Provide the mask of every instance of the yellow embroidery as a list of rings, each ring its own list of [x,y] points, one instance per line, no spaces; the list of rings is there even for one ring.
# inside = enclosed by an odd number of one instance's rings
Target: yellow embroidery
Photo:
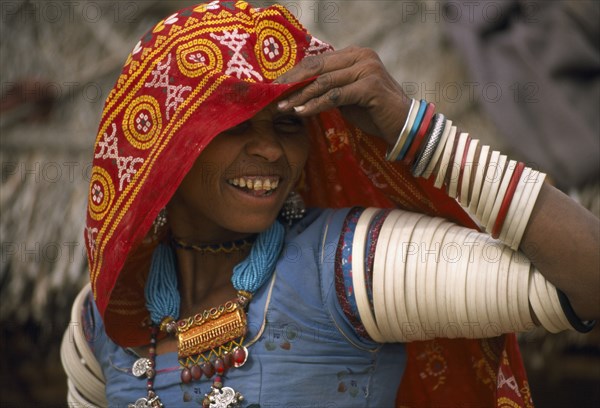
[[[119,76],[117,83],[117,88],[121,88],[126,81],[127,79],[127,75],[125,74],[123,74]]]
[[[165,23],[165,19],[164,19],[157,23],[152,32],[155,33],[157,33],[161,31],[165,28],[164,21]]]
[[[122,128],[125,136],[131,145],[141,150],[145,150],[153,146],[162,129],[162,117],[160,111],[160,106],[157,100],[151,96],[147,95],[143,95],[135,99],[127,108],[124,114]]]
[[[178,47],[176,54],[177,56],[177,63],[180,71],[189,77],[197,77],[209,71],[217,70],[222,72],[223,64],[223,58],[220,50],[216,44],[206,39],[195,39]]]
[[[154,47],[160,46],[167,38],[166,36],[162,35],[158,35],[155,41]]]
[[[531,394],[531,389],[530,389],[528,381],[524,381],[523,384],[522,388],[520,390],[522,395],[523,401],[525,404],[526,408],[533,408],[533,406]]]
[[[221,10],[217,15],[210,13],[206,13],[202,19],[204,21],[216,20],[223,19],[231,18],[233,16],[232,15],[229,11],[225,10]]]
[[[154,65],[158,61],[162,61],[167,54],[173,50],[171,49],[181,43],[185,43],[193,38],[208,32],[214,32],[216,29],[212,26],[197,30],[197,26],[190,26],[182,31],[177,37],[171,38],[153,51],[151,57],[143,61],[141,65],[129,78],[126,85],[120,89],[111,101],[107,103],[101,117],[106,118],[102,123],[96,139],[97,144],[109,125],[122,108],[131,100],[131,95],[137,93],[142,86],[146,79],[151,73],[152,69],[148,69],[148,65]],[[220,29],[225,30],[230,30],[239,29],[253,32],[253,28],[245,27],[239,24],[234,24]],[[125,98],[115,110],[107,117],[108,113],[123,97]],[[190,32],[190,34],[183,36],[184,32]],[[139,75],[143,75],[143,78],[137,79]],[[206,25],[206,23],[201,23],[198,25]],[[133,89],[128,89],[133,85]]]
[[[497,403],[497,407],[500,408],[521,408],[520,404],[506,397],[499,397]]]
[[[92,218],[97,221],[102,220],[111,206],[115,196],[115,188],[109,173],[104,169],[95,165],[92,170],[89,193],[89,213]]]
[[[257,41],[255,45],[255,54],[260,56],[259,63],[265,77],[269,79],[274,79],[293,67],[295,63],[297,52],[296,44],[292,35],[283,25],[269,20],[264,20],[259,23],[256,28],[257,36]]]
[[[142,61],[152,52],[152,48],[143,48],[142,51],[140,59]]]
[[[169,31],[168,35],[171,36],[172,36],[176,33],[182,29],[182,27],[174,24]]]
[[[244,1],[238,1],[235,6],[239,9],[242,10],[246,10],[248,6],[248,3]]]
[[[442,347],[435,342],[431,342],[426,348],[423,353],[417,356],[417,360],[425,360],[422,371],[420,373],[420,377],[424,379],[428,378],[436,382],[433,385],[432,390],[435,390],[445,383],[448,368],[447,361],[444,356]]]
[[[130,66],[129,69],[128,73],[131,74],[136,71],[136,70],[140,64],[139,61],[135,60],[136,61],[132,61]]]
[[[202,81],[175,113],[171,121],[165,129],[159,143],[153,147],[148,157],[118,200],[109,213],[107,219],[98,233],[97,240],[97,248],[96,253],[104,253],[105,248],[122,219],[137,196],[141,187],[144,183],[161,152],[169,142],[174,134],[189,118],[198,108],[221,84],[228,77],[224,75],[214,78],[218,73],[211,73],[201,80]],[[98,260],[90,272],[90,279],[92,283],[93,290],[96,291],[96,284],[98,275],[102,267],[102,259],[96,257]],[[204,91],[198,99],[188,109],[188,105],[204,90]],[[213,82],[206,90],[205,87],[211,80]],[[118,211],[118,214],[113,222],[112,218]],[[178,116],[183,113],[183,116],[179,120]],[[131,191],[131,197],[127,197]],[[121,205],[125,200],[125,204],[121,207]]]

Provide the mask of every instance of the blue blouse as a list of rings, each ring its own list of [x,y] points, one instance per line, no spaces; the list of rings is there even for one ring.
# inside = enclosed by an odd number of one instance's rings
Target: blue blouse
[[[245,397],[241,406],[246,408],[303,407],[310,408],[393,407],[406,359],[403,344],[379,344],[359,335],[342,310],[336,294],[334,266],[335,254],[344,221],[349,209],[339,210],[312,210],[288,231],[282,253],[273,276],[255,295],[248,309],[249,332],[246,337],[249,353],[247,361],[242,367],[229,370],[224,376],[224,386],[233,388]],[[93,339],[90,344],[102,367],[106,381],[107,399],[111,408],[124,407],[146,395],[146,379],[133,376],[131,369],[138,356],[130,349],[125,349],[112,342],[105,334],[99,313],[91,301],[90,316],[84,320],[95,322],[88,330]],[[205,378],[188,384],[181,383],[177,352],[157,355],[154,388],[166,408],[202,406],[204,395],[209,392],[212,381]]]

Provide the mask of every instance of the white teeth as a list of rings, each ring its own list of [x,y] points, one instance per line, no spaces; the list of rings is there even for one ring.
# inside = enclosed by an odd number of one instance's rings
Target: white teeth
[[[228,179],[228,183],[238,187],[245,188],[257,191],[263,190],[268,191],[273,190],[277,188],[279,184],[279,178],[247,178],[241,177],[239,178]]]

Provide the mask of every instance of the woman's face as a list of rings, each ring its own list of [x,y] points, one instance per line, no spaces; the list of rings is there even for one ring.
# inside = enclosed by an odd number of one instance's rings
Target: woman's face
[[[249,120],[217,136],[203,151],[169,203],[169,221],[175,236],[201,242],[216,242],[234,239],[247,234],[264,231],[273,223],[287,196],[299,178],[307,158],[309,147],[309,142],[304,120],[292,113],[280,113],[274,105],[270,105]]]

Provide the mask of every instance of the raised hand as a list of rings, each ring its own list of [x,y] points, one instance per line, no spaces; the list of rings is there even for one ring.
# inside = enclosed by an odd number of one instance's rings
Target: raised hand
[[[340,109],[347,120],[368,133],[382,137],[390,144],[394,144],[399,133],[407,117],[410,101],[400,86],[387,71],[377,54],[371,49],[352,46],[340,50],[306,58],[293,68],[276,79],[275,83],[286,83],[297,82],[312,78],[316,78],[312,83],[278,103],[279,109],[283,111],[294,109],[300,116],[310,116],[336,107]]]

